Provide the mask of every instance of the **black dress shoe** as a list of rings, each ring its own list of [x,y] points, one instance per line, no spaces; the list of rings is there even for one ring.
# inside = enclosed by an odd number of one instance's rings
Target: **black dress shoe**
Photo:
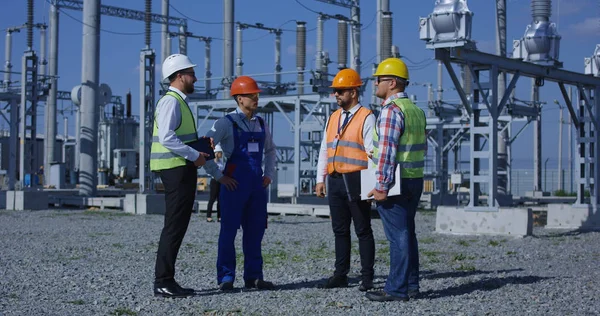
[[[184,291],[179,285],[175,284],[170,284],[172,285],[160,286],[154,286],[154,295],[158,297],[177,298],[187,297],[193,295],[193,289],[190,293],[190,291]]]
[[[180,285],[176,283],[176,285],[179,289],[181,291],[187,293],[194,294],[195,292],[196,291],[192,288],[184,288],[180,286]]]
[[[327,289],[332,288],[336,288],[347,287],[348,285],[348,280],[347,276],[332,276],[324,283],[318,285],[318,288],[323,288]]]
[[[361,283],[361,284],[358,289],[363,292],[367,291],[374,288],[373,280],[371,279],[363,279]]]
[[[374,301],[382,302],[393,301],[400,301],[404,302],[409,301],[409,297],[402,297],[394,296],[390,295],[383,291],[378,291],[376,292],[367,292],[365,295],[369,300]]]
[[[245,288],[250,289],[255,288],[261,290],[272,290],[276,288],[272,282],[257,279],[255,280],[249,280],[245,281]]]
[[[414,289],[416,290],[408,290],[408,297],[411,299],[415,299],[420,297],[420,293],[419,289]]]
[[[223,282],[219,284],[219,289],[223,291],[232,291],[234,289],[234,285],[233,282]]]

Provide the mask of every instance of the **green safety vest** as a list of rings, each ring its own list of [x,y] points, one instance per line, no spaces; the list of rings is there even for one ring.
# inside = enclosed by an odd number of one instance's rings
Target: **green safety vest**
[[[184,166],[186,163],[186,159],[172,152],[161,144],[160,144],[158,136],[158,125],[156,121],[156,117],[159,109],[158,108],[154,119],[150,160],[150,170],[155,171],[174,168],[180,166]],[[192,142],[198,139],[195,120],[189,107],[182,97],[177,93],[173,91],[168,91],[165,95],[171,96],[178,100],[180,107],[181,121],[175,132],[179,139],[184,143]]]
[[[426,126],[426,120],[424,112],[411,101],[407,97],[393,100],[394,105],[398,106],[404,115],[404,131],[402,136],[400,137],[396,157],[396,162],[401,166],[401,178],[423,178],[424,172],[424,163],[426,144],[426,136],[425,132]],[[373,136],[373,143],[374,147],[373,156],[375,162],[379,157],[379,150],[378,146],[379,138],[377,133],[377,129],[374,129]]]

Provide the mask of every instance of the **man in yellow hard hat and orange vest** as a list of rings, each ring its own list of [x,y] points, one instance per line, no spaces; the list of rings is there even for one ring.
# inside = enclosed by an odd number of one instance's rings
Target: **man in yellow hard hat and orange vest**
[[[362,83],[359,74],[352,69],[342,69],[335,77],[331,86],[339,107],[328,119],[323,136],[318,160],[316,185],[315,189],[317,197],[324,197],[327,192],[335,241],[335,248],[336,258],[334,275],[319,287],[323,288],[348,287],[348,274],[350,270],[351,240],[350,227],[353,220],[356,234],[359,240],[359,250],[361,261],[361,280],[360,291],[367,291],[373,287],[375,248],[370,216],[371,212],[371,204],[367,201],[361,201],[360,194],[360,170],[367,169],[370,155],[373,149],[372,137],[375,123],[375,117],[371,110],[359,105],[359,93]],[[328,184],[326,193],[325,184],[326,179]]]
[[[221,145],[226,162],[224,172],[220,171],[214,160],[208,161],[203,168],[221,184],[219,201],[222,205],[221,210],[221,225],[218,246],[217,269],[217,281],[220,289],[224,291],[233,290],[236,273],[236,262],[235,239],[240,225],[243,230],[242,244],[244,256],[244,287],[262,290],[271,290],[275,288],[274,284],[263,279],[263,261],[261,246],[267,223],[267,186],[271,183],[275,173],[276,149],[271,132],[262,117],[256,115],[260,90],[255,80],[247,76],[240,76],[232,82],[230,93],[237,103],[237,109],[216,121],[207,136],[213,138],[213,142]],[[264,171],[262,166],[264,157]]]

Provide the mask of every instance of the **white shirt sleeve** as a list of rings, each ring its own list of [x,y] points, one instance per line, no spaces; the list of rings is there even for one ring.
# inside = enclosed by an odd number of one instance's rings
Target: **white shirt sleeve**
[[[317,167],[317,172],[316,183],[321,183],[325,182],[325,178],[327,175],[327,158],[328,160],[327,153],[327,129],[329,118],[326,122],[324,131],[323,131],[321,144],[319,152]]]
[[[376,121],[375,115],[371,113],[365,120],[363,127],[363,134],[365,153],[366,151],[367,155],[372,155],[372,152],[374,148],[373,143],[373,133],[375,127]],[[375,161],[372,162],[376,163]]]
[[[192,162],[198,159],[199,155],[199,152],[189,146],[184,144],[176,135],[175,131],[179,126],[181,122],[181,115],[179,103],[174,97],[168,95],[161,98],[157,105],[155,124],[158,124],[158,133],[159,143],[172,152]]]

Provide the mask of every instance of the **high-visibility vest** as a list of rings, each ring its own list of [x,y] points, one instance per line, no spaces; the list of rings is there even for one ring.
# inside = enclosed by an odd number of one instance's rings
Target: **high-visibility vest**
[[[151,152],[150,157],[150,170],[155,171],[174,168],[180,166],[184,166],[186,163],[186,159],[172,152],[161,144],[160,144],[158,136],[158,125],[156,121],[156,116],[159,114],[157,110],[155,115],[152,138]],[[184,143],[192,142],[198,139],[195,120],[189,107],[183,98],[177,93],[173,91],[168,91],[165,95],[174,97],[179,102],[181,117],[181,121],[178,127],[174,131],[178,138]]]
[[[407,97],[393,100],[393,106],[398,106],[404,115],[404,131],[399,140],[396,157],[396,162],[401,166],[401,178],[423,178],[426,143],[426,136],[425,132],[426,126],[426,118],[424,112],[411,101]],[[374,149],[373,157],[376,162],[379,157],[379,137],[375,128],[373,135]]]
[[[341,125],[342,113],[342,109],[338,109],[331,115],[326,129],[327,137],[327,170],[330,175],[334,172],[343,173],[354,172],[368,168],[368,157],[365,151],[363,133],[363,127],[366,119],[372,112],[368,109],[361,106],[352,116],[342,131],[338,135],[338,129]]]

